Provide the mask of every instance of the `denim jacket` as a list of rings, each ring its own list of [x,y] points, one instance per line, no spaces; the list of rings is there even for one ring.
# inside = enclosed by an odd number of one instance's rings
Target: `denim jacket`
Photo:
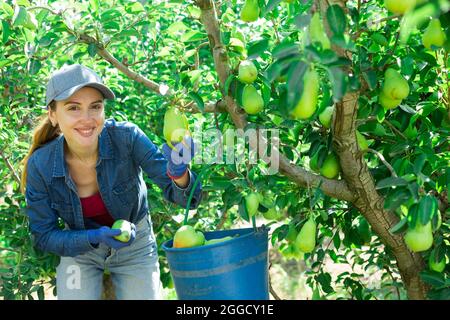
[[[161,188],[165,199],[185,207],[191,190],[197,176],[189,170],[189,185],[183,189],[177,186],[166,174],[167,161],[163,155],[139,127],[129,122],[118,122],[108,118],[99,137],[99,154],[96,166],[98,187],[106,207],[114,220],[124,219],[136,224],[149,213],[146,185],[141,171],[145,171],[149,178]],[[83,217],[81,204],[76,187],[69,173],[64,156],[64,136],[62,135],[38,149],[29,157],[26,191],[26,211],[29,217],[30,228],[36,247],[44,251],[49,251],[61,256],[76,256],[94,249],[88,240],[86,229],[101,227],[93,222],[85,222]],[[200,180],[195,190],[190,208],[197,208],[201,199],[201,185]],[[70,230],[61,230],[58,226],[58,218],[62,219]]]

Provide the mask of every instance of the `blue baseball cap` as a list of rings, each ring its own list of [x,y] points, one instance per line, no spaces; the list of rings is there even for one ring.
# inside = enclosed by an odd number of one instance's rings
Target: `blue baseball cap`
[[[68,98],[78,90],[84,87],[92,87],[99,90],[103,95],[105,99],[115,99],[115,95],[108,87],[104,85],[102,80],[94,70],[79,64],[70,65],[64,66],[52,74],[47,84],[46,97],[46,109],[53,100],[58,101],[64,100]]]

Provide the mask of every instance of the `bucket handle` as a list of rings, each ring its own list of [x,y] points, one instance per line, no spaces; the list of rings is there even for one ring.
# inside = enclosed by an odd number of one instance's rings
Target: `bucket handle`
[[[190,194],[187,202],[184,220],[182,225],[186,225],[187,224],[189,211],[190,206],[193,196],[195,190],[204,173],[208,167],[206,165],[200,172],[197,177],[197,178],[194,183],[190,192]]]
[[[187,203],[184,218],[183,225],[186,225],[188,221],[188,217],[190,205],[192,200],[195,189],[202,177],[208,167],[209,166],[205,166],[200,172],[197,177],[190,192],[190,194]],[[256,231],[257,229],[256,224],[256,220],[255,216],[252,216],[252,225],[254,230]]]

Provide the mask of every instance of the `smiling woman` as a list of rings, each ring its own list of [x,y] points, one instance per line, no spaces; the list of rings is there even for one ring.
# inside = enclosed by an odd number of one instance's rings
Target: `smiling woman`
[[[22,187],[25,192],[30,227],[36,246],[43,251],[50,251],[62,257],[57,268],[57,285],[58,299],[101,299],[103,272],[109,270],[115,289],[116,299],[159,299],[159,263],[147,198],[147,190],[141,171],[147,173],[148,177],[163,190],[165,199],[185,207],[191,190],[195,184],[196,176],[187,166],[194,154],[189,152],[190,157],[182,157],[184,162],[176,164],[172,161],[172,156],[162,154],[138,126],[129,122],[117,122],[113,119],[105,119],[104,99],[115,99],[114,94],[94,71],[84,66],[77,64],[66,66],[52,74],[47,86],[46,102],[48,113],[34,132],[33,139],[28,155],[23,161]],[[119,241],[116,237],[121,234],[121,230],[113,227],[114,223],[120,220],[130,222],[130,236],[128,241]],[[201,196],[201,183],[195,189],[190,208],[198,207]],[[172,142],[177,151],[187,141]],[[58,229],[58,217],[65,222],[65,230]],[[192,138],[189,150],[195,150]],[[171,149],[165,144],[163,150]],[[77,277],[75,284],[72,277]]]

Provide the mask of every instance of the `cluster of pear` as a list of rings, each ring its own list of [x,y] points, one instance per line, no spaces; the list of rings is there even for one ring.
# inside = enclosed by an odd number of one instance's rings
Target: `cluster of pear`
[[[205,235],[200,231],[196,231],[195,228],[189,225],[184,225],[179,228],[176,232],[174,236],[173,243],[173,248],[188,248],[201,246],[213,244],[233,239],[233,237],[229,236],[207,240],[205,240]]]
[[[311,117],[317,111],[318,100],[320,85],[319,81],[320,81],[319,75],[314,68],[309,68],[305,73],[303,80],[304,88],[301,96],[295,107],[291,112],[292,117],[298,120],[305,120]],[[322,47],[322,49],[330,49],[331,45],[330,41],[325,31],[324,26],[319,13],[317,12],[312,16],[308,31],[309,39],[312,44],[319,43]]]
[[[287,235],[285,239],[287,240],[288,244],[281,252],[283,256],[289,259],[292,258],[299,259],[303,257],[303,254],[312,252],[316,246],[316,241],[317,225],[312,215],[311,215],[307,221],[306,221],[298,233],[294,223],[289,224],[289,227]]]
[[[245,197],[245,204],[247,212],[249,219],[250,219],[257,214],[259,210],[260,204],[267,209],[262,212],[264,218],[268,220],[279,220],[283,218],[281,211],[269,197],[264,197],[261,193],[255,192],[249,192]]]
[[[392,109],[396,107],[409,95],[410,89],[408,83],[398,71],[392,68],[388,68],[385,73],[385,77],[383,85],[382,90],[379,96],[379,102],[383,108],[388,109]]]
[[[262,111],[264,106],[264,101],[262,97],[258,91],[252,83],[257,79],[258,75],[258,71],[256,67],[252,61],[248,60],[244,60],[239,64],[238,73],[238,77],[239,81],[245,84],[242,94],[242,105],[244,109],[247,114],[256,114]]]
[[[439,19],[432,19],[422,37],[422,42],[425,47],[429,49],[433,49],[433,47],[442,47],[446,41],[446,37],[445,33],[442,28]],[[427,0],[385,0],[385,7],[391,12],[396,14],[403,15],[412,10],[419,4]]]
[[[181,142],[186,135],[190,135],[190,131],[188,125],[188,121],[186,115],[175,107],[171,107],[167,109],[164,117],[163,132],[167,144],[172,148],[173,148],[172,142],[176,143]]]
[[[433,244],[433,233],[432,220],[425,224],[423,224],[418,220],[413,228],[409,227],[404,236],[404,240],[407,246],[411,251],[416,252],[421,252],[429,250]],[[439,258],[436,248],[434,248],[430,253],[428,259],[430,271],[431,270],[438,272],[443,272],[447,264],[445,254]],[[442,218],[440,214],[441,213],[437,213],[437,219],[436,230],[439,229],[442,223]]]

